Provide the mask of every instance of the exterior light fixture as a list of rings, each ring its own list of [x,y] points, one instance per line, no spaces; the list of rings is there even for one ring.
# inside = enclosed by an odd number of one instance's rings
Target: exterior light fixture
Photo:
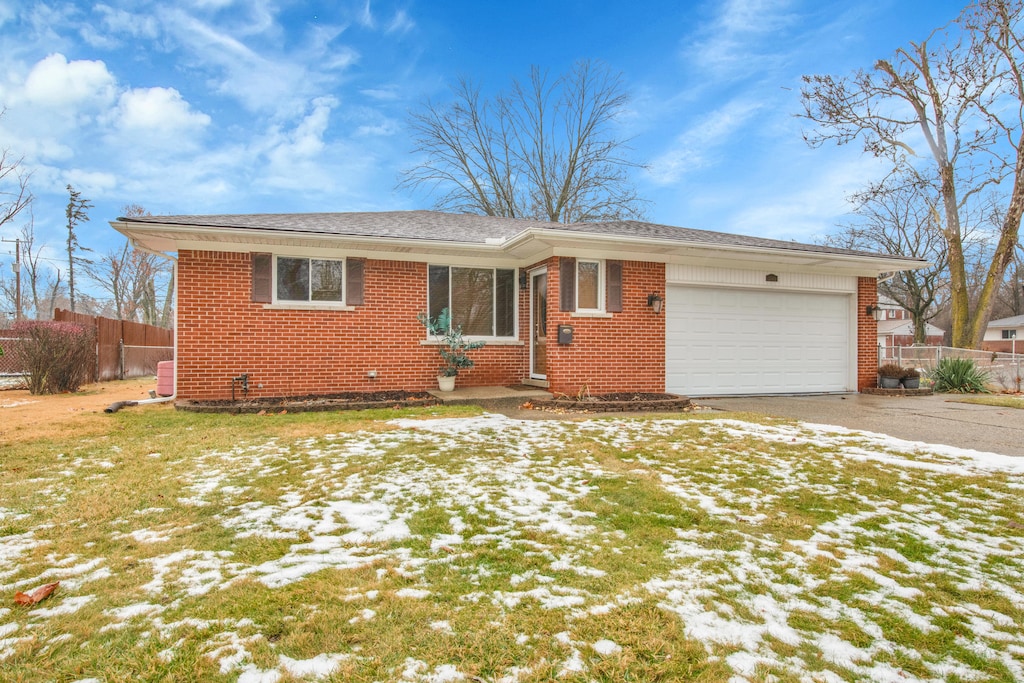
[[[883,318],[883,309],[876,304],[870,304],[866,307],[865,312],[867,316],[872,317],[877,321],[881,321]]]
[[[661,296],[657,293],[652,293],[648,295],[647,305],[653,309],[654,314],[660,314],[663,306],[663,300]]]

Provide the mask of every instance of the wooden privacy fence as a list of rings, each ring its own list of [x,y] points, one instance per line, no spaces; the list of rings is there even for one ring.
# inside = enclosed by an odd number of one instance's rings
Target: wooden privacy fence
[[[91,327],[96,330],[97,344],[97,359],[94,377],[95,381],[106,381],[157,374],[157,362],[174,359],[174,331],[140,323],[87,315],[56,308],[53,320],[75,323]]]

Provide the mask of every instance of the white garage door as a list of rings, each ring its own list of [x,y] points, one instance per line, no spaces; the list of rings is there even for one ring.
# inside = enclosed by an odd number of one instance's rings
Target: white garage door
[[[850,297],[842,295],[670,286],[666,296],[666,385],[667,391],[692,396],[848,391],[850,368]]]

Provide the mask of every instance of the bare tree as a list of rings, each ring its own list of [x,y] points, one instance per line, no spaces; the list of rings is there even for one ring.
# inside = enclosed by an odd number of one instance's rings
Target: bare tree
[[[169,321],[166,301],[160,302],[157,293],[166,287],[169,293],[172,284],[170,280],[170,268],[166,260],[147,252],[136,249],[126,240],[120,248],[112,249],[84,266],[87,275],[103,290],[110,294],[114,314],[118,319],[131,320],[156,325],[166,325]],[[122,216],[144,216],[149,214],[142,206],[132,204],[122,208]]]
[[[645,206],[627,177],[630,169],[639,166],[626,158],[627,142],[617,137],[613,126],[629,101],[619,76],[600,63],[580,61],[566,74],[550,81],[546,71],[533,66],[528,82],[513,81],[510,91],[491,100],[482,98],[478,87],[463,78],[452,88],[455,100],[447,106],[428,102],[409,118],[415,141],[414,151],[425,160],[403,173],[398,187],[413,189],[424,188],[442,193],[435,204],[438,209],[511,217],[524,217],[555,222],[576,222],[641,217]]]
[[[1019,249],[1007,270],[1007,275],[997,295],[997,301],[993,316],[997,318],[1024,315],[1024,259]]]
[[[16,158],[9,150],[5,149],[0,152],[0,228],[13,220],[27,207],[31,204],[33,197],[29,188],[29,181],[31,174],[23,169],[23,158]],[[0,118],[4,112],[0,110]]]
[[[931,34],[926,40],[897,50],[892,60],[879,60],[872,71],[859,71],[848,77],[805,76],[802,94],[805,117],[817,124],[817,129],[804,136],[813,147],[830,141],[842,144],[861,139],[866,151],[892,162],[894,171],[939,186],[944,223],[943,231],[949,267],[952,344],[962,347],[979,347],[994,301],[993,297],[1016,247],[1024,198],[1024,90],[1022,86],[1020,28],[1022,0],[982,0],[968,7],[956,22]],[[1013,184],[1007,193],[1005,219],[999,229],[988,274],[973,303],[967,282],[963,216],[987,189],[1007,183]],[[918,138],[925,142],[920,151],[913,146]]]
[[[76,262],[85,262],[79,257],[75,256],[75,252],[81,250],[77,237],[74,231],[77,224],[90,220],[86,210],[93,207],[90,201],[81,197],[81,193],[68,184],[66,189],[69,193],[69,200],[66,210],[68,237],[67,242],[68,266],[68,285],[70,308],[72,312],[76,311],[74,268]]]
[[[914,343],[925,343],[926,323],[935,317],[940,292],[946,280],[948,265],[943,235],[943,221],[940,209],[941,197],[934,187],[892,176],[887,182],[853,196],[858,221],[845,224],[839,233],[825,240],[834,246],[910,256],[927,260],[932,264],[924,269],[897,272],[879,284],[880,291],[911,313],[914,325]]]

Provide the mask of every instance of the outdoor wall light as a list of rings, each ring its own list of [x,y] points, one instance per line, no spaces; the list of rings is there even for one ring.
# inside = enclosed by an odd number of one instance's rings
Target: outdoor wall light
[[[647,305],[653,309],[654,314],[660,314],[663,306],[663,299],[659,294],[655,293],[648,294]]]
[[[877,321],[881,321],[883,318],[883,309],[876,304],[869,304],[866,308],[865,312],[868,316],[872,317]]]

